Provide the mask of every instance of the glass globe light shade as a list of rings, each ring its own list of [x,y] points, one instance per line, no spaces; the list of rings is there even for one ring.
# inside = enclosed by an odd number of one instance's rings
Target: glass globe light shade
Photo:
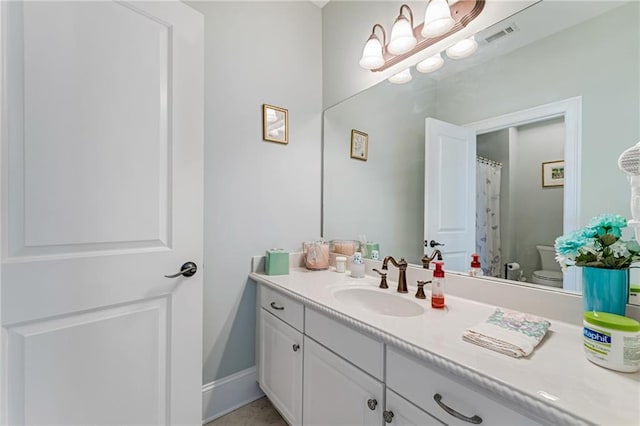
[[[471,37],[458,42],[446,49],[446,53],[449,58],[454,59],[462,59],[467,57],[473,54],[478,48],[478,44],[475,40],[474,36]]]
[[[403,84],[408,82],[412,80],[412,76],[409,68],[408,68],[403,71],[388,78],[388,81],[395,84]]]
[[[370,70],[376,69],[384,65],[384,62],[382,46],[378,37],[373,33],[365,45],[362,56],[359,62],[360,66],[365,69]]]
[[[426,59],[420,62],[416,66],[416,70],[422,73],[428,73],[433,72],[441,68],[444,64],[444,60],[440,53],[437,54]]]
[[[421,33],[423,37],[428,38],[437,37],[446,33],[455,25],[455,21],[453,20],[447,0],[432,0],[428,5],[425,13],[425,17],[422,31]]]
[[[413,33],[413,29],[408,19],[401,15],[396,20],[392,28],[390,40],[387,49],[391,54],[398,55],[403,54],[413,49],[416,45],[417,41]]]

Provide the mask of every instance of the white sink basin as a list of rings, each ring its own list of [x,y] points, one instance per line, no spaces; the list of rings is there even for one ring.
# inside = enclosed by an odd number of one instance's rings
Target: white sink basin
[[[358,309],[388,316],[405,317],[417,316],[425,313],[425,309],[418,303],[391,292],[395,290],[390,289],[384,292],[377,289],[360,287],[356,288],[350,287],[333,289],[333,297],[337,300]]]

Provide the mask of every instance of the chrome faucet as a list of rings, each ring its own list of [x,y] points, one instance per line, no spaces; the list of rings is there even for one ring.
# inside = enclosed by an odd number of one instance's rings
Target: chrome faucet
[[[432,253],[430,257],[425,254],[421,260],[422,260],[423,268],[428,269],[429,269],[430,263],[433,259],[437,257],[437,260],[441,261],[443,259],[441,251],[439,249],[435,249]]]
[[[401,258],[398,262],[391,256],[386,256],[383,261],[381,270],[388,270],[388,262],[391,261],[391,263],[399,269],[398,283],[397,292],[404,293],[408,292],[407,288],[406,279],[406,271],[408,264],[404,258]]]

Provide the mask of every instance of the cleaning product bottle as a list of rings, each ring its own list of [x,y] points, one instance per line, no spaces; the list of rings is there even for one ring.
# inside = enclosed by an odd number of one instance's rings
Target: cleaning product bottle
[[[434,261],[435,269],[433,272],[432,288],[431,297],[431,302],[432,308],[441,309],[445,307],[444,287],[445,277],[444,271],[442,267],[445,263],[441,261]]]
[[[479,277],[483,275],[483,273],[479,259],[479,254],[475,253],[471,255],[472,259],[470,266],[469,275],[470,276],[475,277]]]

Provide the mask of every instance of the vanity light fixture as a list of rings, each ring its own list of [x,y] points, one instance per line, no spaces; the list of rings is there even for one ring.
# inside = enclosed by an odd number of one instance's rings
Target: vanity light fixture
[[[417,45],[417,40],[413,32],[413,14],[409,6],[404,3],[400,8],[399,16],[397,17],[392,29],[389,43],[387,48],[390,53],[396,55],[401,55],[413,49]],[[409,16],[409,20],[403,13],[403,9],[407,9]]]
[[[441,55],[441,53],[432,56],[420,62],[416,66],[416,70],[422,73],[428,73],[433,72],[441,68],[444,64],[444,60]]]
[[[474,36],[469,37],[469,38],[461,40],[453,45],[446,49],[446,53],[449,58],[454,59],[462,59],[467,57],[474,53],[478,49],[478,44],[476,41]]]
[[[403,84],[408,82],[412,80],[412,76],[409,68],[406,69],[388,78],[388,81],[395,84]]]
[[[374,25],[370,36],[366,43],[359,63],[362,68],[376,72],[384,70],[404,60],[434,44],[458,32],[479,16],[484,8],[485,0],[460,0],[449,6],[447,0],[428,0],[425,15],[425,22],[413,28],[413,12],[407,4],[403,4],[392,28],[389,43],[386,43],[386,34],[384,28],[379,24]],[[377,27],[381,30],[383,38],[381,43],[376,31]]]

